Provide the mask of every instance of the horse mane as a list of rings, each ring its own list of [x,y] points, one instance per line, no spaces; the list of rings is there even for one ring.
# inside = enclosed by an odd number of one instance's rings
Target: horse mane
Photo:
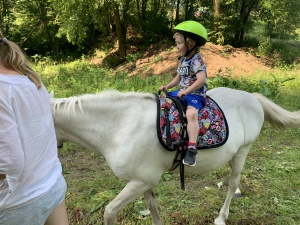
[[[110,103],[110,101],[116,101],[129,98],[141,98],[143,99],[148,98],[155,99],[155,95],[150,93],[142,92],[122,92],[115,90],[108,90],[95,94],[85,94],[78,97],[81,98],[81,101],[91,100],[95,100],[100,101],[104,103]]]
[[[155,99],[155,95],[151,93],[141,92],[125,92],[123,93],[119,91],[115,90],[108,90],[95,94],[84,94],[82,95],[65,98],[58,98],[51,101],[53,113],[59,108],[63,106],[66,111],[70,116],[72,111],[74,113],[73,114],[76,118],[76,107],[77,105],[82,113],[84,112],[83,106],[82,108],[82,103],[88,101],[97,102],[101,102],[102,106],[104,104],[109,104],[113,101],[118,101],[123,99],[134,98],[140,98],[145,99],[149,98],[151,99]]]

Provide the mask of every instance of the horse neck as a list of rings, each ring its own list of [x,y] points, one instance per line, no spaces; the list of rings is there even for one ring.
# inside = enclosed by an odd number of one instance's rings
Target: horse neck
[[[53,108],[54,121],[56,129],[58,141],[72,142],[84,147],[95,150],[105,156],[108,149],[120,143],[126,143],[125,137],[128,132],[128,129],[135,130],[137,126],[144,124],[143,118],[139,115],[143,115],[143,109],[148,109],[150,105],[153,106],[153,113],[151,110],[151,115],[153,114],[155,122],[156,103],[155,103],[153,94],[121,94],[117,94],[110,98],[105,98],[92,96],[88,96],[81,101],[73,101],[73,103],[69,105],[57,104]]]
[[[129,103],[125,101],[109,104],[107,102],[95,101],[83,101],[80,108],[78,103],[72,105],[62,104],[56,104],[52,107],[55,127],[57,136],[58,144],[65,142],[69,142],[74,143],[86,148],[99,152],[103,155],[106,147],[111,145],[113,135],[118,128],[119,124],[117,122],[120,116],[120,112],[124,113],[126,110],[126,106],[121,110],[117,108],[123,104],[127,105]]]
[[[53,110],[53,115],[58,144],[61,144],[65,142],[69,142],[74,143],[86,148],[91,149],[95,149],[95,142],[94,138],[96,137],[95,133],[102,133],[101,126],[97,127],[97,123],[93,115],[87,107],[85,111],[81,111],[77,104],[73,108],[69,109],[63,104],[56,106]]]

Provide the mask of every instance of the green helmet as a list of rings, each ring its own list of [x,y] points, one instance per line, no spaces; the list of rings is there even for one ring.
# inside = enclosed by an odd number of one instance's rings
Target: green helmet
[[[189,21],[185,21],[177,25],[173,28],[173,31],[178,32],[182,34],[186,37],[189,37],[195,40],[199,46],[204,46],[208,38],[207,31],[204,27],[203,25],[198,22],[190,20]]]

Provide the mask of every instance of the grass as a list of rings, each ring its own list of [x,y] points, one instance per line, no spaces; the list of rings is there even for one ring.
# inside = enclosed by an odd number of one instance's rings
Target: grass
[[[299,149],[300,143],[299,137],[300,129],[284,131],[271,130],[267,125],[252,148],[246,162],[241,181],[242,198],[233,199],[230,209],[230,214],[227,224],[278,224],[296,225],[299,220],[300,198],[300,183],[299,178],[300,167],[298,163],[300,159]],[[70,147],[61,151],[60,156],[65,167],[68,166],[65,176],[68,184],[67,206],[71,224],[103,224],[103,214],[105,205],[124,187],[124,183],[114,176],[103,159],[89,150],[83,149],[77,146]],[[186,177],[187,192],[180,189],[179,175],[166,173],[156,188],[156,194],[160,212],[165,224],[212,224],[226,196],[229,173],[227,166],[204,176],[192,176]],[[118,216],[117,224],[128,224],[151,225],[151,220],[148,214],[144,216],[140,213],[147,210],[141,196],[137,201],[125,207]],[[65,159],[69,160],[73,165],[66,164]],[[219,188],[220,183],[224,184]]]
[[[300,219],[300,182],[299,178],[300,168],[299,162],[300,158],[299,148],[300,144],[300,129],[288,130],[273,130],[266,124],[251,150],[246,162],[241,181],[242,198],[233,199],[227,224],[233,225],[240,224],[257,224],[261,225],[272,224],[279,224],[296,225]],[[67,144],[59,152],[59,156],[62,162],[64,175],[68,184],[66,200],[69,218],[71,225],[85,225],[104,224],[103,219],[104,208],[117,194],[125,185],[122,181],[116,178],[103,158],[96,153],[73,144]],[[192,176],[186,177],[186,191],[180,190],[180,180],[178,174],[165,173],[156,189],[157,200],[162,218],[167,225],[195,224],[197,225],[212,224],[225,199],[229,174],[229,170],[226,166],[204,176]],[[117,89],[121,91],[136,91],[157,92],[157,88],[171,78],[166,76],[151,76],[142,78],[137,76],[128,77],[125,73],[119,72],[113,75],[110,69],[95,66],[82,59],[68,64],[50,65],[37,64],[36,68],[41,75],[47,88],[56,92],[56,97],[66,97],[88,93],[96,93],[108,89]],[[274,101],[290,110],[299,110],[300,102],[300,82],[299,69],[278,68],[268,74],[253,74],[248,77],[234,78],[230,77],[217,77],[209,81],[211,87],[224,86],[251,91],[265,92]],[[117,218],[116,224],[137,225],[151,225],[151,220],[142,197],[122,209]]]

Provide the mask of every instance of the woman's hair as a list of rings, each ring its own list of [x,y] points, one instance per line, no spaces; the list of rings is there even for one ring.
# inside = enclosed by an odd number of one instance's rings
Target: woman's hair
[[[17,44],[5,38],[0,29],[0,61],[3,66],[7,68],[15,70],[15,71],[26,76],[39,88],[42,86],[42,82],[40,77],[31,67],[29,61],[23,52]]]

